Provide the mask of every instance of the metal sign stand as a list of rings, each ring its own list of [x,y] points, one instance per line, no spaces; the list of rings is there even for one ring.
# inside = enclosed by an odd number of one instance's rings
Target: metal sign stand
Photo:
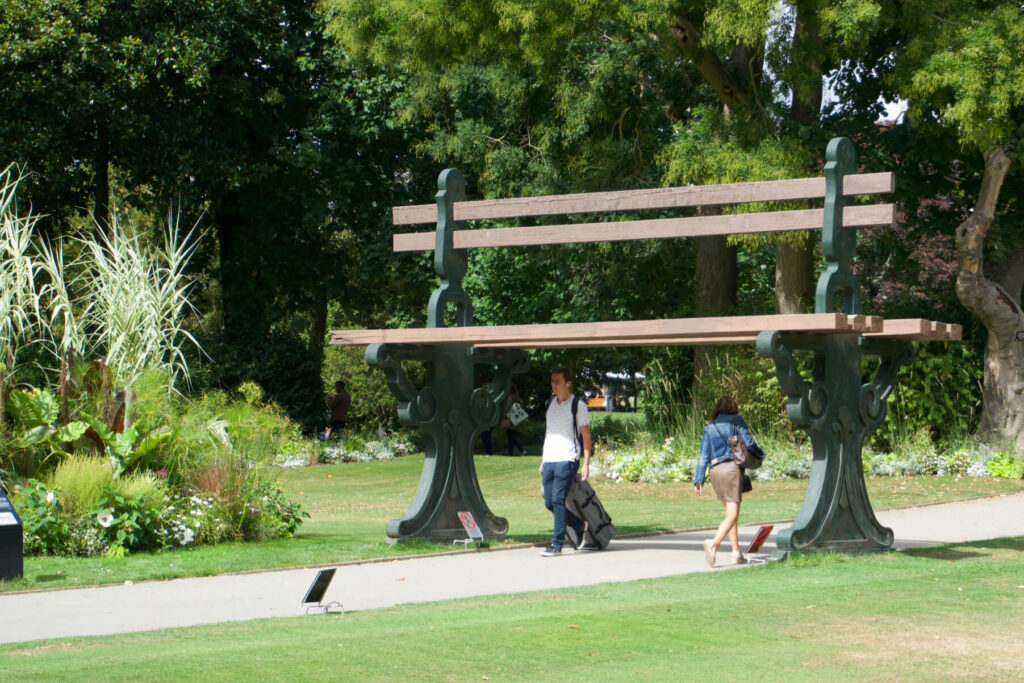
[[[332,601],[322,605],[323,597],[336,571],[336,567],[323,570],[319,570],[317,574],[302,600],[302,604],[306,605],[306,614],[309,615],[311,610],[321,611],[325,616],[330,613],[339,613],[344,617],[344,612],[343,605],[337,601]]]
[[[469,543],[474,543],[481,544],[484,540],[484,536],[481,530],[477,524],[471,512],[465,511],[459,511],[458,516],[468,536],[466,539],[454,539],[453,544],[463,543],[466,549]]]

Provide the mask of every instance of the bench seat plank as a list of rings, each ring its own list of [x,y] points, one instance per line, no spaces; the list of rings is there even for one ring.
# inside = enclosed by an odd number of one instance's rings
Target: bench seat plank
[[[461,221],[480,219],[513,218],[517,217],[655,209],[813,199],[825,197],[825,180],[822,176],[785,180],[588,193],[459,202],[454,203],[454,218]],[[890,172],[848,175],[844,179],[844,196],[887,193],[894,191],[894,174]],[[393,223],[399,226],[437,222],[437,204],[392,207]]]
[[[453,246],[457,249],[565,244],[690,237],[714,235],[793,231],[821,228],[824,218],[823,208],[772,212],[608,222],[462,230],[454,231]],[[843,213],[843,225],[849,228],[891,224],[895,216],[895,206],[891,204],[845,206]],[[435,249],[436,232],[402,233],[393,235],[393,251],[398,252],[423,251]]]
[[[920,319],[889,319],[883,321],[883,329],[880,331],[864,333],[867,338],[897,339],[911,341],[958,341],[962,339],[962,326],[958,325]]]
[[[920,319],[898,319],[886,320],[873,316],[849,316],[839,313],[823,314],[773,315],[658,320],[499,326],[480,326],[445,328],[411,328],[391,330],[339,330],[331,332],[331,345],[363,345],[378,343],[473,345],[483,348],[572,348],[628,346],[743,344],[754,343],[762,330],[780,330],[794,332],[837,333],[862,332],[866,338],[917,341],[953,341],[961,339],[962,326]]]
[[[331,345],[360,345],[378,343],[469,345],[523,348],[539,348],[543,345],[565,346],[583,343],[610,346],[642,341],[646,344],[685,343],[711,338],[746,341],[764,330],[782,330],[798,332],[846,333],[882,330],[882,319],[871,316],[848,316],[844,313],[760,315],[747,316],[549,324],[496,326],[475,326],[440,328],[411,328],[387,330],[339,330],[331,332]]]
[[[876,332],[863,332],[865,337],[875,339],[888,339],[910,341],[957,341],[961,339],[962,331],[961,326],[918,319],[883,320],[883,330]],[[757,334],[742,334],[734,335],[722,334],[712,335],[703,336],[687,336],[618,340],[613,344],[617,347],[664,346],[681,345],[704,346],[730,344],[754,344],[757,340]],[[581,340],[566,340],[553,342],[540,341],[532,342],[519,348],[589,348],[613,346],[607,341]],[[480,343],[475,345],[482,348],[503,348],[511,345],[499,343]]]

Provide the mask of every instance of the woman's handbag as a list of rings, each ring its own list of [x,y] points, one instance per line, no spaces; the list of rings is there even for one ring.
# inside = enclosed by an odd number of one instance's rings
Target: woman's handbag
[[[741,493],[747,493],[752,491],[752,481],[749,475],[743,474]]]
[[[733,425],[733,433],[727,440],[722,434],[716,425],[712,422],[720,436],[727,444],[731,452],[733,461],[741,468],[745,470],[751,470],[759,468],[763,462],[763,459],[757,457],[748,449],[743,440],[738,433],[737,427],[734,418]]]

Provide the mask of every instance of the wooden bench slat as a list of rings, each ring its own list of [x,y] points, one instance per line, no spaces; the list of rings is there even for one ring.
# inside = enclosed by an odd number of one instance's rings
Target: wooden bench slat
[[[588,193],[459,202],[453,206],[456,220],[507,218],[533,216],[723,205],[770,201],[783,201],[824,198],[825,182],[823,176],[773,181]],[[894,174],[890,172],[848,175],[844,179],[844,196],[893,192],[895,185]],[[437,223],[437,208],[435,204],[392,207],[393,223],[397,225]]]
[[[562,345],[589,342],[606,346],[641,340],[647,343],[663,343],[658,340],[678,340],[671,343],[695,343],[682,340],[712,338],[747,339],[763,330],[784,330],[798,332],[858,332],[882,329],[882,319],[871,316],[850,316],[840,313],[816,314],[763,315],[707,318],[697,318],[501,326],[475,326],[444,328],[412,328],[388,330],[339,330],[331,332],[331,345],[361,345],[374,343],[433,344],[460,345],[465,344],[530,348],[536,345]]]
[[[494,247],[527,246],[674,238],[710,235],[793,231],[811,229],[821,229],[824,217],[823,208],[772,212],[609,222],[465,230],[454,231],[453,246],[458,249]],[[856,227],[891,224],[895,216],[895,206],[890,204],[848,206],[843,209],[844,227]],[[434,250],[436,232],[404,233],[393,235],[393,251],[398,252]]]
[[[521,348],[525,349],[566,348],[637,347],[652,346],[703,346],[733,344],[751,344],[756,342],[757,335],[727,336],[708,335],[699,337],[670,337],[653,339],[647,338],[609,341],[577,340],[570,340],[555,342],[535,341],[517,345],[508,343],[483,343],[474,345],[479,348]]]
[[[911,341],[959,341],[962,337],[962,326],[953,324],[931,321],[924,319],[888,319],[883,321],[883,330],[864,334],[867,338],[897,339]]]
[[[963,328],[959,325],[930,321],[911,319],[909,320],[883,320],[884,331],[876,332],[865,332],[863,336],[871,338],[894,339],[906,341],[960,341]],[[756,342],[757,334],[750,335],[718,335],[638,339],[615,342],[614,347],[685,345],[697,346],[733,344],[751,344]],[[519,348],[589,348],[611,346],[608,342],[585,340],[586,341],[533,342]],[[478,347],[506,347],[509,345],[481,343]]]

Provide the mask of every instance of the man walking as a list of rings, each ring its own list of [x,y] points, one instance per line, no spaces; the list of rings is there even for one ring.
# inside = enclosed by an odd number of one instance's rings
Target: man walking
[[[566,510],[565,499],[578,471],[582,480],[588,480],[592,441],[587,404],[573,395],[571,375],[568,368],[561,366],[552,369],[551,380],[552,396],[548,403],[546,413],[546,431],[540,468],[546,508],[553,512],[554,524],[551,544],[540,554],[544,557],[553,557],[561,554],[564,538],[567,533],[574,546],[578,547],[583,538],[584,524],[579,518]],[[579,461],[582,454],[582,468]]]

